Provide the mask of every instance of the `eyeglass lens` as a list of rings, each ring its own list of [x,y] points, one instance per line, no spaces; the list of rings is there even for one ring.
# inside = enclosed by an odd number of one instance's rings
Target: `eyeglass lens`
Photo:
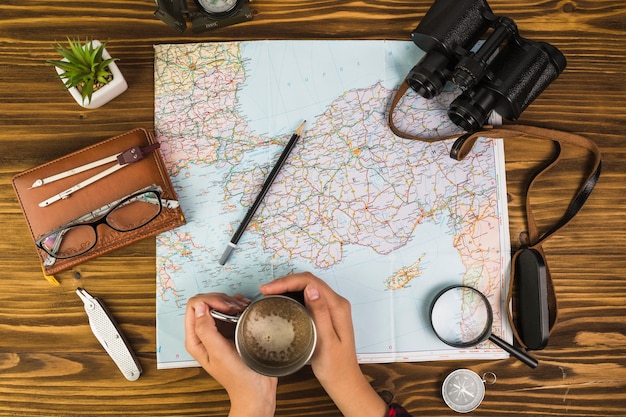
[[[97,239],[97,226],[104,223],[113,229],[122,232],[134,230],[145,225],[154,219],[161,212],[161,202],[158,194],[152,191],[148,191],[137,195],[132,196],[121,202],[102,218],[93,222],[74,225],[54,232],[44,237],[41,241],[41,247],[49,254],[58,259],[73,257],[86,252],[95,246]]]

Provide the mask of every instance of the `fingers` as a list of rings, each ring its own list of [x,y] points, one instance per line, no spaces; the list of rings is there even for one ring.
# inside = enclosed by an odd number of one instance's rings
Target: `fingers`
[[[305,289],[305,298],[307,307],[311,312],[316,326],[323,326],[327,327],[326,332],[330,333],[331,327],[333,332],[340,341],[346,341],[350,342],[354,340],[354,333],[351,312],[351,307],[349,301],[335,293],[328,285],[320,286],[316,282],[308,285]]]
[[[200,317],[208,312],[208,306],[204,303],[194,303],[188,302],[184,321],[185,327],[185,346],[187,351],[204,367],[208,362],[208,354],[200,338],[196,332],[196,314]]]
[[[339,336],[335,330],[326,299],[319,290],[315,283],[312,283],[307,286],[304,291],[306,305],[310,312],[314,322],[318,336],[319,344],[339,338]]]
[[[316,280],[317,279],[312,273],[300,273],[296,274],[293,274],[280,278],[274,280],[261,286],[260,289],[264,295],[281,294],[291,292],[303,291],[307,284]]]
[[[296,291],[304,291],[306,304],[312,315],[321,339],[325,337],[347,338],[354,339],[350,307],[350,303],[338,294],[323,281],[309,272],[288,275],[261,286],[261,291],[264,295],[277,294]]]
[[[210,309],[218,310],[229,314],[235,314],[240,312],[249,304],[250,300],[240,295],[230,296],[218,293],[196,295],[188,300],[185,318],[185,346],[189,353],[203,366],[208,365],[211,352],[223,352],[234,349],[231,343],[220,334],[210,313]]]
[[[188,303],[188,308],[190,304],[195,305],[196,303],[203,302],[207,304],[211,308],[221,312],[233,314],[239,312],[250,304],[250,300],[240,294],[236,294],[232,296],[227,295],[223,293],[207,293],[205,294],[199,294],[191,298]]]
[[[303,291],[310,284],[316,284],[320,291],[327,295],[329,299],[339,297],[325,282],[308,272],[298,273],[279,278],[261,286],[260,290],[264,295],[281,294],[288,292],[292,292]]]

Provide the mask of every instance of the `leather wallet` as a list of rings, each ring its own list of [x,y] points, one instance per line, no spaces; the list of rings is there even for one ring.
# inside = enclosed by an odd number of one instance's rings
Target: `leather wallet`
[[[96,210],[152,185],[160,187],[162,200],[178,200],[159,150],[152,150],[140,159],[76,191],[67,197],[41,208],[40,203],[107,169],[111,164],[92,169],[36,187],[32,185],[37,181],[113,155],[120,154],[132,147],[145,147],[156,143],[154,136],[145,129],[137,128],[18,174],[12,178],[12,183],[25,217],[34,242],[43,235]],[[126,232],[116,231],[105,225],[98,226],[98,239],[96,245],[84,254],[66,259],[50,259],[50,255],[37,246],[37,250],[45,275],[52,275],[116,249],[186,223],[181,207],[169,208],[164,204],[161,213],[153,220],[140,228]]]

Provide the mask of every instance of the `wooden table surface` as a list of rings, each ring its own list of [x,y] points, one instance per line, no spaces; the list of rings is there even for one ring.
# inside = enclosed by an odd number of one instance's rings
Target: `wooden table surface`
[[[225,416],[229,405],[224,390],[201,369],[156,370],[155,349],[155,240],[151,238],[57,275],[61,285],[55,288],[43,279],[33,245],[9,180],[14,174],[135,127],[153,128],[153,47],[154,43],[270,39],[407,39],[431,4],[430,0],[330,1],[259,0],[252,3],[253,21],[211,32],[178,34],[154,17],[155,5],[152,0],[99,1],[5,0],[0,5],[0,260],[2,282],[0,294],[0,415],[23,416]],[[491,8],[498,14],[513,17],[525,37],[554,43],[567,57],[569,67],[522,116],[522,122],[584,134],[596,142],[603,152],[603,174],[595,191],[575,221],[544,245],[558,296],[560,319],[546,349],[535,353],[541,364],[535,371],[512,359],[497,361],[406,363],[367,365],[362,367],[376,390],[388,390],[415,415],[455,415],[442,401],[439,387],[446,374],[461,366],[478,372],[495,371],[499,380],[488,388],[485,400],[473,416],[591,416],[626,415],[626,199],[625,195],[626,101],[624,74],[626,66],[626,9],[622,0],[490,0]],[[130,86],[120,98],[97,110],[84,110],[72,101],[43,61],[56,58],[51,44],[68,36],[110,39],[109,46]],[[108,303],[138,354],[145,373],[137,382],[127,382],[90,332],[82,305],[73,290],[83,285]],[[280,380],[277,416],[336,416],[338,411],[308,369]],[[520,212],[521,185],[542,155],[537,144],[514,142],[506,145],[512,235],[522,227]],[[578,185],[578,153],[568,151],[565,167],[541,183],[536,194],[538,218],[545,220],[559,215],[569,191]]]

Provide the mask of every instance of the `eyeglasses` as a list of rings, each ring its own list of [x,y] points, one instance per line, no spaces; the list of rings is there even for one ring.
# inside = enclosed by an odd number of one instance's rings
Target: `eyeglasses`
[[[54,230],[42,236],[36,241],[36,245],[53,258],[58,259],[65,259],[75,257],[85,253],[92,249],[96,245],[98,238],[98,225],[105,224],[117,232],[129,232],[145,226],[153,220],[161,213],[163,206],[159,187],[150,187],[111,203]]]

